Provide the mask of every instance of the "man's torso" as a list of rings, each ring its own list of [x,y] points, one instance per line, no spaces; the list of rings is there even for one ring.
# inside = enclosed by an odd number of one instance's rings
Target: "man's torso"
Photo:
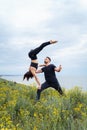
[[[51,64],[47,66],[42,68],[42,72],[44,72],[45,78],[46,81],[51,84],[52,83],[58,82],[57,81],[57,79],[55,74],[55,70],[54,70],[56,66],[52,64]]]

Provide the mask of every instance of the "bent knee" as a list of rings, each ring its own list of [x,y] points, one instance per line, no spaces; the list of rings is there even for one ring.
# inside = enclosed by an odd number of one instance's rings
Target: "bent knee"
[[[32,56],[32,54],[31,50],[28,54],[29,58],[33,57]]]

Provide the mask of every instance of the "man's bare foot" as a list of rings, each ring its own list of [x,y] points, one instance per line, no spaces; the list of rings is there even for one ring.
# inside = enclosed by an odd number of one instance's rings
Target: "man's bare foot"
[[[50,40],[50,43],[53,44],[57,43],[59,41],[54,40]]]

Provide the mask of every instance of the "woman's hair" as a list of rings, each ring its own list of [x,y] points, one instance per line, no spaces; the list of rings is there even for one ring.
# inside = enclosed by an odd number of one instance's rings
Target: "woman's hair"
[[[28,81],[30,79],[28,78],[33,78],[33,75],[30,70],[24,74],[23,79],[24,81],[25,77]]]

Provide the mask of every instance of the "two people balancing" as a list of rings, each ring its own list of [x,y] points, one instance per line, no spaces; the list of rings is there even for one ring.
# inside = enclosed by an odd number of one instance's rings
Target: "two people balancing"
[[[55,71],[56,72],[60,72],[62,68],[62,67],[61,65],[57,67],[53,64],[51,64],[51,58],[47,56],[44,60],[44,64],[40,65],[39,66],[39,67],[43,67],[42,68],[38,70],[38,59],[37,56],[43,49],[44,48],[49,45],[51,45],[56,43],[59,41],[54,40],[50,40],[50,41],[43,43],[38,47],[32,50],[28,53],[29,58],[31,59],[31,63],[29,69],[30,70],[26,72],[23,77],[23,81],[25,79],[29,80],[29,79],[34,77],[36,81],[38,86],[37,91],[37,95],[36,99],[39,100],[40,98],[41,92],[46,89],[50,87],[51,87],[58,91],[62,96],[63,92],[59,83],[56,77]],[[44,73],[45,81],[45,82],[41,84],[37,76],[38,73],[42,73],[42,72]]]

